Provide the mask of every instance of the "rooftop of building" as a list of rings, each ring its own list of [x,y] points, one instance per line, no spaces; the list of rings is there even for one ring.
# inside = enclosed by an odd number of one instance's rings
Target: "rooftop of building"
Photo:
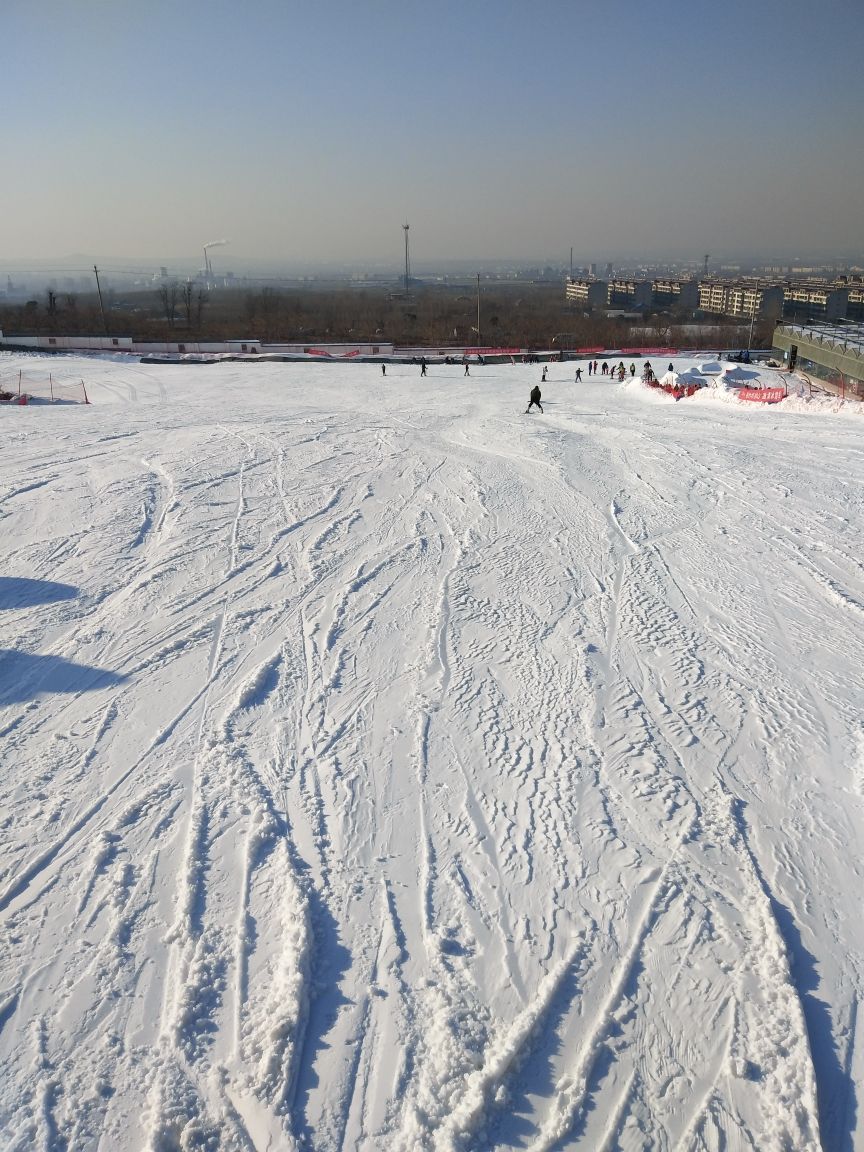
[[[782,327],[799,335],[804,339],[830,345],[836,348],[854,352],[864,356],[864,323],[837,321],[835,322],[804,322],[800,323],[786,322]]]

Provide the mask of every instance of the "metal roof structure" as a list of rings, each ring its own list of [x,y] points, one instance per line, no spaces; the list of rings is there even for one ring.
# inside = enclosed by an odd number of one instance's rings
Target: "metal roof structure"
[[[809,344],[814,343],[829,348],[864,356],[864,323],[836,322],[786,323],[781,326],[783,331],[798,336]]]
[[[776,326],[773,337],[773,347],[793,358],[793,349],[798,362],[807,361],[819,368],[816,374],[830,380],[839,379],[845,391],[847,384],[853,395],[864,396],[864,323],[835,321],[820,323],[783,323]]]

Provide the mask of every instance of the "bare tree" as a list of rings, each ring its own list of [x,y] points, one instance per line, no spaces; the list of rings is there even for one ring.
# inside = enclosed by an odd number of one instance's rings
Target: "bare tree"
[[[185,315],[187,328],[191,328],[192,324],[193,296],[194,289],[192,283],[188,281],[182,286],[181,295],[182,305]]]
[[[204,290],[199,288],[196,300],[196,328],[200,331],[202,324],[203,311],[204,307],[209,301],[209,296]]]
[[[169,284],[163,284],[159,289],[159,294],[166,319],[170,327],[174,328],[176,317],[176,309],[178,293],[178,285],[176,281]]]

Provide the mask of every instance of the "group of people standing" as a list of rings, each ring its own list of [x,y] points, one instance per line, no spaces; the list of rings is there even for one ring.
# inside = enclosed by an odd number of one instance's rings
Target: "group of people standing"
[[[599,364],[597,360],[588,361],[588,376],[601,374],[610,378],[616,378],[622,383],[626,377],[627,373],[623,360],[616,365],[610,365],[606,360]],[[529,405],[525,412],[530,412],[535,405],[542,411],[540,386],[535,385],[532,389],[529,396]],[[650,383],[655,377],[650,361],[645,360],[642,379]],[[582,369],[581,365],[575,369],[575,382],[582,382]],[[629,376],[634,379],[636,373],[636,365],[631,362],[629,366]],[[544,366],[542,370],[541,383],[546,383],[548,368]],[[671,362],[668,369],[672,370]]]
[[[589,360],[588,371],[589,376],[594,375],[601,374],[605,376],[618,377],[619,381],[623,381],[628,373],[623,361],[620,361],[618,365],[610,365],[607,361],[603,361],[598,370],[598,362]],[[629,366],[629,375],[634,378],[636,371],[635,364],[631,362]],[[577,369],[577,380],[582,378],[578,375]]]
[[[617,377],[621,383],[626,378],[627,372],[623,360],[616,365],[610,365],[606,360],[600,364],[595,360],[590,360],[588,364],[588,376],[604,375],[612,378]],[[540,387],[535,385],[531,390],[529,397],[529,405],[525,412],[530,412],[535,405],[542,414],[541,393]],[[649,382],[655,378],[650,362],[646,359],[643,371],[643,379]],[[424,378],[427,374],[427,362],[424,356],[420,361],[420,376]],[[582,382],[582,368],[580,364],[575,371],[575,382]],[[547,381],[548,366],[544,364],[541,375],[541,384]],[[631,362],[629,366],[629,374],[631,378],[635,377],[636,371],[635,364]],[[464,360],[464,376],[470,376],[468,360]],[[386,375],[386,365],[382,363],[381,367],[382,375]],[[452,362],[449,357],[447,362]],[[670,371],[672,366],[670,362]]]

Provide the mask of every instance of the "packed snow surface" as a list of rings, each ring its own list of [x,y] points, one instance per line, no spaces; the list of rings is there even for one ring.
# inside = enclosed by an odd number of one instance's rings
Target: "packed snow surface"
[[[861,1149],[862,835],[864,828],[864,422],[852,405],[794,399],[772,408],[709,389],[678,403],[633,381],[573,380],[573,364],[551,365],[540,415],[523,413],[540,366],[432,367],[300,364],[146,366],[117,360],[44,361],[56,379],[85,380],[92,405],[2,409],[0,624],[0,1139],[4,1150],[422,1150]],[[5,355],[0,367],[10,378],[39,360]]]

